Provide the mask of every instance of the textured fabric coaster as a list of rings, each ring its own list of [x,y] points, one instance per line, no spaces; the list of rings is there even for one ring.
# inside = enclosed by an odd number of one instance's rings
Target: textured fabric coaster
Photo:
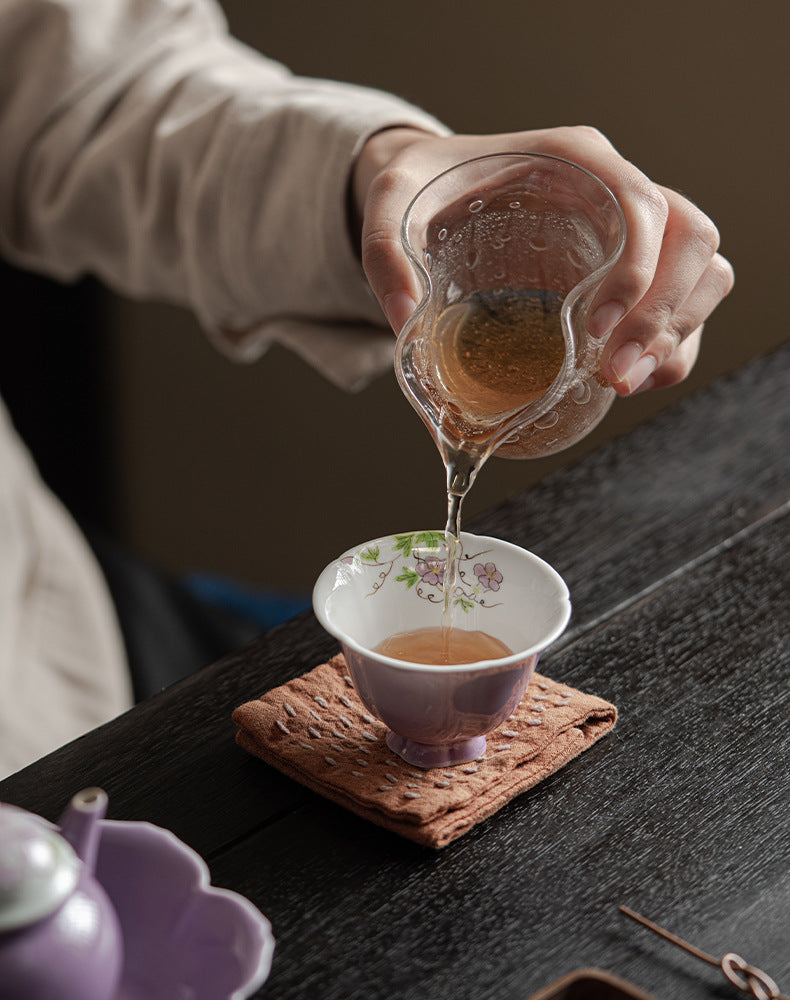
[[[523,700],[509,720],[487,736],[487,753],[476,762],[420,771],[394,755],[385,743],[386,727],[367,713],[356,695],[342,654],[338,656],[256,700],[241,705],[233,714],[239,745],[308,787],[373,822],[421,844],[435,848],[443,847],[584,751],[613,728],[618,714],[614,705],[534,673]]]

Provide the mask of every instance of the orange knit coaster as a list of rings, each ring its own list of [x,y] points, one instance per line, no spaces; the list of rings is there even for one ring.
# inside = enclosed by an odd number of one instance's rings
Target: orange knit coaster
[[[367,713],[354,690],[343,656],[339,654],[310,672],[234,710],[238,745],[306,786],[371,821],[428,847],[443,847],[580,754],[612,729],[618,715],[614,705],[534,673],[520,706],[500,728],[488,734],[486,754],[476,762],[420,771],[394,755],[385,743],[386,727]]]

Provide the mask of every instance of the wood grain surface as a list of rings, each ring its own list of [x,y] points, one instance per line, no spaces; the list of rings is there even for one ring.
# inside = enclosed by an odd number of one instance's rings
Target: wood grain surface
[[[111,818],[145,819],[169,828],[208,859],[214,882],[246,894],[272,921],[278,942],[272,975],[258,995],[269,998],[482,998],[518,1000],[580,965],[608,968],[662,998],[732,997],[721,973],[652,936],[617,912],[624,902],[716,955],[735,949],[790,990],[790,656],[787,652],[790,566],[790,348],[786,347],[695,396],[485,516],[469,527],[528,546],[557,567],[569,583],[575,610],[570,629],[541,663],[542,672],[613,701],[621,712],[616,731],[572,763],[440,853],[419,847],[347,813],[244,754],[234,743],[230,713],[236,705],[313,667],[338,648],[307,613],[1,783],[0,797],[55,820],[75,790],[96,783],[108,790]]]

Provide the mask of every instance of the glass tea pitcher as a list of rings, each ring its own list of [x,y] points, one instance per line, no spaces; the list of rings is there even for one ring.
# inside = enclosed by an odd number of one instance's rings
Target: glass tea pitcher
[[[588,170],[554,156],[528,153],[504,153],[480,157],[451,168],[429,182],[412,201],[401,224],[403,245],[424,286],[424,297],[397,338],[395,370],[401,388],[429,428],[448,467],[448,490],[463,496],[480,466],[491,453],[516,458],[541,457],[563,449],[581,439],[602,419],[616,395],[598,365],[605,341],[589,337],[586,328],[587,311],[600,285],[621,254],[625,240],[625,216],[610,190]]]

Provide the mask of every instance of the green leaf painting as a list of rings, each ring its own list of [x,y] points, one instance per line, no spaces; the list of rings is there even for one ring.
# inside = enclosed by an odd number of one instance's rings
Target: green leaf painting
[[[442,532],[436,531],[425,531],[394,536],[395,543],[394,546],[395,551],[401,552],[403,558],[409,558],[414,548],[420,547],[435,550],[440,548],[444,543],[444,537]]]
[[[404,568],[404,570],[397,576],[395,578],[397,582],[405,582],[408,590],[418,582],[420,578],[417,572],[410,568]]]
[[[394,536],[395,540],[394,550],[401,552],[404,558],[408,558],[411,554],[413,545],[414,534],[407,534]]]
[[[434,531],[428,532],[420,532],[415,535],[415,545],[426,547],[432,549],[437,549],[444,545],[444,536],[442,532]]]
[[[379,560],[380,550],[378,546],[371,546],[360,553],[360,559],[366,562],[375,563]]]

